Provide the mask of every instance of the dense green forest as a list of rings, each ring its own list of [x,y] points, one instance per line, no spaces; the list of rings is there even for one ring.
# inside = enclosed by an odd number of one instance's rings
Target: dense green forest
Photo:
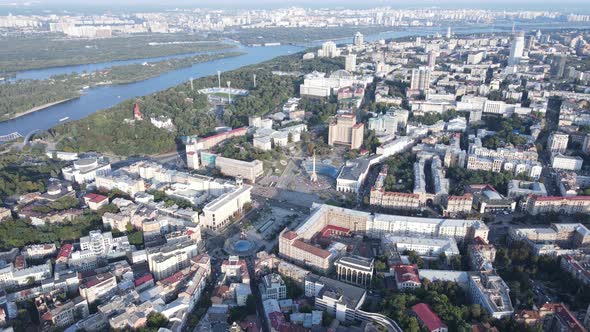
[[[56,34],[52,36],[22,36],[6,38],[0,38],[0,73],[7,73],[31,69],[66,66],[121,60],[137,59],[207,51],[211,51],[231,48],[234,46],[215,41],[202,41],[202,37],[196,35],[178,34],[150,34],[135,36],[87,40],[83,39],[77,40],[68,39]],[[194,42],[179,44],[165,44],[174,42]]]
[[[145,119],[150,116],[165,115],[171,118],[179,130],[175,133],[153,127],[147,120],[129,123],[124,120],[132,118],[133,100],[126,101],[112,108],[98,112],[86,118],[58,126],[50,130],[50,134],[59,141],[58,148],[68,151],[89,151],[108,152],[124,156],[143,154],[155,154],[173,151],[176,146],[175,138],[184,135],[198,135],[202,136],[210,134],[219,123],[210,109],[205,96],[197,93],[198,89],[217,86],[217,76],[210,76],[193,81],[195,90],[191,91],[188,82],[166,90],[137,99]],[[266,115],[280,110],[280,106],[290,97],[296,96],[299,78],[271,74],[281,63],[290,62],[294,68],[299,70],[304,65],[300,53],[278,58],[264,63],[250,66],[224,73],[221,79],[232,82],[232,87],[250,90],[250,95],[238,98],[225,110],[221,120],[226,125],[235,127],[248,125],[248,117],[252,115]],[[317,61],[320,65],[331,66],[332,60]],[[253,74],[257,75],[257,87],[253,86]],[[336,111],[331,109],[326,115]]]
[[[193,64],[228,57],[240,55],[240,52],[226,52],[217,54],[198,55],[184,58],[172,59],[145,64],[133,64],[113,67],[105,70],[81,74],[56,75],[46,80],[26,80],[9,83],[0,84],[0,120],[5,120],[36,107],[63,100],[78,97],[82,88],[86,86],[91,86],[111,84],[123,84],[148,79],[169,71],[191,66]]]
[[[509,182],[514,179],[528,179],[526,175],[522,174],[515,177],[512,173],[505,171],[497,173],[478,170],[470,170],[459,167],[452,167],[447,170],[447,176],[450,180],[450,194],[455,195],[462,195],[466,185],[477,184],[490,184],[500,193],[504,195],[507,193],[507,187]]]
[[[0,225],[0,248],[4,250],[16,247],[22,247],[28,244],[39,243],[50,243],[54,242],[58,243],[62,241],[77,240],[81,237],[88,234],[90,230],[100,229],[102,225],[101,217],[95,213],[88,212],[71,222],[45,226],[33,226],[24,219],[4,221]]]
[[[521,242],[515,242],[506,247],[502,247],[498,249],[494,265],[497,269],[499,274],[509,286],[511,299],[516,308],[525,309],[530,309],[534,304],[534,286],[532,280],[535,280],[550,289],[555,291],[559,298],[559,302],[564,302],[573,310],[586,310],[587,305],[590,301],[590,287],[583,284],[568,273],[564,273],[559,262],[560,258],[558,257],[543,255],[535,255],[532,251],[529,246]]]
[[[268,161],[277,160],[281,157],[280,153],[276,150],[263,151],[254,147],[251,142],[252,137],[237,137],[229,140],[224,144],[215,148],[215,152],[224,157],[237,159],[247,161],[257,160]]]
[[[386,160],[386,164],[388,165],[388,173],[384,182],[384,187],[386,191],[390,191],[412,193],[414,186],[414,173],[413,168],[416,157],[409,152],[406,152]]]
[[[150,116],[166,115],[172,118],[180,134],[203,134],[213,131],[216,124],[214,115],[208,111],[206,103],[206,96],[200,95],[195,91],[179,91],[177,87],[152,95],[144,97],[138,101],[142,113],[146,120],[129,123],[125,121],[133,118],[134,100],[129,100],[107,110],[97,112],[86,118],[58,126],[49,131],[59,141],[58,149],[69,151],[92,151],[107,152],[126,156],[138,154],[153,154],[174,151],[176,134],[163,129],[155,128],[149,121]]]
[[[527,142],[526,138],[520,135],[524,134],[529,135],[531,131],[530,128],[533,123],[529,119],[525,120],[517,115],[515,114],[510,118],[486,117],[484,119],[485,127],[489,130],[496,131],[496,135],[487,136],[482,139],[482,146],[493,149],[504,147],[509,144],[517,145],[521,145]]]
[[[404,331],[412,331],[417,332],[421,331],[417,319],[408,313],[413,305],[420,303],[427,303],[431,308],[447,325],[450,331],[471,331],[471,322],[486,322],[490,319],[488,313],[478,304],[469,304],[468,295],[457,283],[436,281],[432,282],[425,280],[422,287],[412,292],[399,292],[385,298],[382,304],[382,313],[397,321]]]
[[[65,164],[49,160],[42,163],[26,163],[26,158],[20,155],[9,153],[0,156],[0,200],[4,200],[7,196],[24,194],[30,192],[40,191],[45,192],[49,177],[58,177],[61,169]]]

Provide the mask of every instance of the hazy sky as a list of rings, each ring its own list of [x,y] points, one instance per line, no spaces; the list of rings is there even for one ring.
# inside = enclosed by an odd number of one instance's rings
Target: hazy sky
[[[248,0],[0,0],[0,4],[5,10],[9,8],[33,8],[37,9],[44,8],[55,10],[81,9],[85,7],[122,9],[126,7],[135,9],[144,8],[204,7],[256,8],[267,7],[307,6],[314,7],[340,7],[363,8],[388,5],[393,7],[406,8],[413,8],[427,6],[434,6],[446,8],[455,8],[459,7],[466,8],[509,9],[549,9],[574,10],[590,7],[590,0],[449,0],[368,0],[362,1],[354,0]]]

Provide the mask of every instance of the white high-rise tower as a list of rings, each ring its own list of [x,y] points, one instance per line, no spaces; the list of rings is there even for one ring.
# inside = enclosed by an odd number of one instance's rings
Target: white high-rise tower
[[[350,72],[354,72],[356,69],[356,55],[354,54],[347,54],[345,58],[345,70]]]
[[[355,46],[362,46],[364,43],[364,36],[359,32],[358,32],[354,35],[353,40],[354,47]]]
[[[510,65],[514,65],[519,63],[520,59],[523,58],[525,45],[524,32],[520,31],[514,34],[514,38],[513,40],[509,58],[508,60],[508,64]]]
[[[412,69],[412,74],[410,84],[410,89],[413,90],[424,91],[428,89],[430,84],[430,68],[423,66],[418,68]]]

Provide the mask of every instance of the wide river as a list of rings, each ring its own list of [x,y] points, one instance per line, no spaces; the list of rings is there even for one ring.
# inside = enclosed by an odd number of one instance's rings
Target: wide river
[[[165,73],[157,77],[129,84],[98,87],[89,89],[79,98],[7,121],[0,122],[0,136],[16,132],[25,135],[36,130],[46,130],[60,123],[60,119],[66,118],[70,121],[81,119],[100,110],[111,107],[125,100],[154,93],[174,86],[189,80],[216,74],[217,70],[227,71],[262,62],[279,56],[291,54],[304,50],[306,46],[317,46],[319,42],[301,46],[286,45],[267,47],[253,47],[239,46],[238,50],[245,53],[243,55],[196,64],[190,67],[180,69]],[[52,75],[75,72],[97,70],[123,64],[138,63],[161,60],[169,57],[152,58],[110,62],[86,65],[53,68],[25,71],[18,73],[16,79],[45,79]],[[417,27],[401,31],[392,31],[366,36],[364,40],[371,41],[381,39],[396,38],[414,35],[431,35],[437,32],[445,33],[446,28],[421,28]],[[501,31],[499,27],[479,27],[455,28],[453,32],[458,34],[507,31],[505,25]],[[337,39],[337,43],[351,43],[351,38]]]

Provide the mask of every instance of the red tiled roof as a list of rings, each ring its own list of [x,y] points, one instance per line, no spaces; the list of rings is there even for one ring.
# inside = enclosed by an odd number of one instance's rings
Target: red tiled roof
[[[417,194],[410,193],[394,192],[384,191],[384,189],[381,189],[382,192],[383,190],[383,195],[387,196],[406,197],[415,199],[419,199],[421,197]]]
[[[52,321],[53,316],[52,316],[51,312],[48,311],[41,315],[40,319],[42,322]]]
[[[212,292],[217,296],[222,297],[228,292],[229,292],[229,286],[225,285],[222,285],[218,287]]]
[[[420,280],[417,265],[413,264],[409,265],[401,264],[397,264],[393,266],[396,279],[399,283],[410,281],[420,283]]]
[[[290,231],[283,233],[283,237],[289,240],[293,240],[294,239],[298,236],[296,232],[292,231]]]
[[[151,280],[153,280],[153,278],[151,274],[147,274],[139,278],[134,281],[135,287],[139,286],[150,281]]]
[[[569,331],[576,332],[587,332],[587,331],[571,312],[562,304],[555,304],[555,314],[559,317],[561,321],[565,323],[569,329]]]
[[[247,131],[247,128],[245,127],[240,127],[242,128],[238,128],[228,131],[229,132],[224,132],[210,136],[202,138],[199,139],[200,142],[209,140],[215,138],[219,137],[226,136],[240,132]]]
[[[281,325],[286,322],[283,314],[279,312],[272,312],[268,314],[268,315],[270,322],[273,327],[274,328],[278,330]]]
[[[480,323],[472,325],[472,332],[498,332],[498,330],[496,327],[492,327],[489,323]]]
[[[84,279],[83,285],[87,288],[93,287],[104,282],[108,281],[113,278],[115,278],[113,274],[109,272],[105,273],[104,273],[96,275],[97,276],[90,277],[85,280]]]
[[[470,194],[466,194],[462,196],[450,196],[448,197],[448,201],[457,200],[472,200],[472,195]]]
[[[278,328],[279,332],[306,332],[309,330],[302,326],[302,325],[290,323],[284,323]]]
[[[294,247],[307,252],[313,255],[323,258],[327,258],[332,254],[328,251],[314,246],[304,242],[300,240],[296,240],[295,242],[294,240],[293,247]]]
[[[69,258],[70,255],[73,249],[73,245],[71,244],[64,244],[60,249],[60,250],[57,256],[58,260],[60,258]]]
[[[583,201],[590,200],[590,196],[571,196],[567,197],[555,196],[537,196],[533,195],[532,198],[533,198],[537,201],[557,201],[561,200],[566,201]]]
[[[84,198],[86,198],[90,201],[94,203],[99,203],[107,199],[108,199],[108,197],[103,195],[93,193],[89,193],[85,195]]]
[[[416,314],[420,321],[431,331],[436,330],[442,328],[446,328],[446,326],[438,316],[436,313],[434,313],[428,305],[424,303],[418,303],[412,307],[412,311]]]
[[[167,283],[172,284],[176,283],[181,280],[184,276],[184,274],[180,271],[168,277],[161,280],[160,283],[166,284]]]
[[[343,234],[341,233],[347,234],[351,231],[347,228],[332,225],[328,225],[322,229],[320,233],[322,237],[326,237],[335,234]]]

